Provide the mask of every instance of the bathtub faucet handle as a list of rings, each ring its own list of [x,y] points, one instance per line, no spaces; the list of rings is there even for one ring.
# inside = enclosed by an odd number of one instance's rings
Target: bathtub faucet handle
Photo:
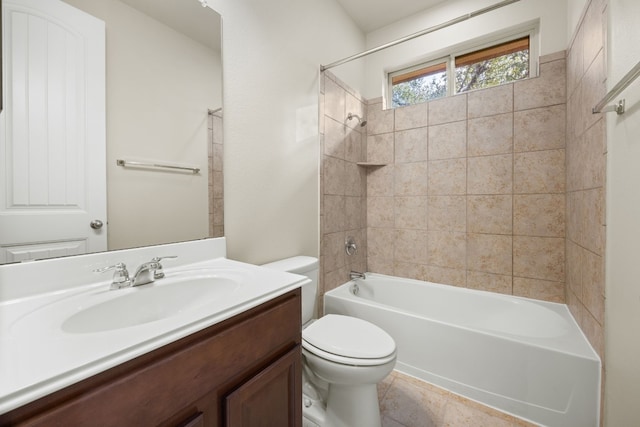
[[[366,279],[366,277],[365,273],[363,273],[355,271],[352,270],[350,273],[350,278],[351,280],[360,279]]]

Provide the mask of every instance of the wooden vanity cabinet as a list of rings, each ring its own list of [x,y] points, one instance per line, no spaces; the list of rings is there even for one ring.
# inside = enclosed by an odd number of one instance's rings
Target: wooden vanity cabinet
[[[116,426],[120,427],[135,426],[198,427],[221,426],[285,426],[302,427],[300,288],[248,311],[151,352],[0,416],[0,426]]]

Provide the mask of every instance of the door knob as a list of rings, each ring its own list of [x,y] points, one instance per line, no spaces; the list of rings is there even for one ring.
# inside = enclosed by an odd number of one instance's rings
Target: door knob
[[[102,228],[103,226],[103,222],[97,219],[90,222],[90,227],[93,229],[97,230]]]

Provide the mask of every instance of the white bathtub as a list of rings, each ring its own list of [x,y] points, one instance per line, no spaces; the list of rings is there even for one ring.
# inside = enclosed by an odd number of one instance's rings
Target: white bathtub
[[[565,305],[376,274],[368,272],[366,280],[351,281],[325,294],[324,299],[325,313],[345,314],[365,319],[383,328],[395,339],[398,349],[398,360],[396,369],[466,397],[537,424],[546,426],[579,427],[597,426],[599,422],[600,360],[582,333]],[[353,294],[354,282],[358,287],[357,295]]]

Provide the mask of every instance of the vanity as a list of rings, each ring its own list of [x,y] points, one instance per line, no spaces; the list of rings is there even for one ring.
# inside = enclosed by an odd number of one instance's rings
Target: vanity
[[[19,425],[40,426],[63,425],[84,426],[217,426],[260,425],[301,426],[301,317],[300,286],[306,278],[233,261],[226,258],[224,238],[219,238],[73,257],[0,267],[0,426]],[[176,260],[163,260],[164,277],[146,285],[110,290],[111,274],[99,275],[92,271],[121,261],[133,267],[158,256],[175,256]]]

